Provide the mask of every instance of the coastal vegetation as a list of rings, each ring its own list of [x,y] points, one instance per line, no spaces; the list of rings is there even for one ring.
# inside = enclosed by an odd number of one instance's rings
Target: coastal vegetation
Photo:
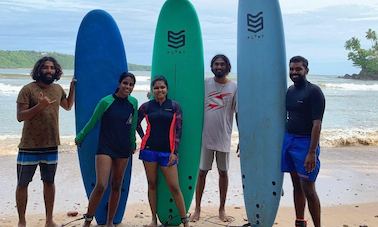
[[[0,68],[32,68],[35,62],[43,56],[51,56],[57,59],[57,60],[64,69],[74,69],[74,55],[65,54],[54,52],[42,52],[32,51],[20,50],[16,51],[0,50]],[[146,65],[128,64],[129,71],[150,71],[151,67]]]
[[[378,80],[378,40],[377,35],[375,31],[370,28],[366,33],[365,38],[372,43],[371,44],[370,48],[366,49],[362,48],[360,40],[358,38],[354,37],[346,41],[345,45],[345,49],[349,51],[348,56],[348,60],[350,60],[354,63],[352,64],[362,70],[357,74],[351,74],[353,75],[346,74],[343,78],[353,79],[370,80]]]

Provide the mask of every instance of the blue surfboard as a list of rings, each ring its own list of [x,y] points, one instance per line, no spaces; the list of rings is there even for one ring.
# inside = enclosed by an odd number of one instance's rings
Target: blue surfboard
[[[285,127],[286,114],[285,109],[285,97],[287,85],[286,78],[286,60],[284,34],[281,12],[278,0],[263,1],[259,0],[239,0],[238,11],[237,54],[238,61],[237,65],[238,71],[238,112],[241,168],[244,197],[248,220],[252,226],[271,227],[274,223],[278,208],[282,189],[283,175],[280,170],[281,160],[281,149]]]
[[[115,21],[108,13],[102,10],[92,10],[83,19],[79,28],[76,44],[75,57],[75,76],[77,80],[76,87],[76,101],[75,106],[76,128],[77,133],[82,129],[90,118],[98,101],[105,96],[113,93],[118,85],[119,74],[127,71],[127,62],[122,37]],[[81,172],[87,196],[89,197],[96,183],[95,164],[95,157],[97,149],[99,133],[99,122],[94,129],[90,132],[78,149],[78,153]],[[125,210],[129,189],[131,174],[132,158],[130,158],[128,166],[125,173],[119,205],[113,222],[117,224],[122,221]],[[95,217],[98,224],[106,224],[108,203],[110,191],[110,183],[96,211]]]

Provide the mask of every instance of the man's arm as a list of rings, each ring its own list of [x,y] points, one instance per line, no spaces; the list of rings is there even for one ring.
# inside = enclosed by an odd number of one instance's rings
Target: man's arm
[[[237,157],[240,157],[240,148],[239,144],[241,143],[238,142],[236,151]],[[236,111],[235,116],[236,123],[238,130],[239,132],[238,123],[238,114]]]
[[[313,125],[311,133],[311,140],[310,145],[306,159],[304,164],[305,166],[306,171],[310,172],[315,168],[316,164],[316,149],[319,143],[321,128],[321,120],[314,120],[313,123]]]
[[[77,79],[73,78],[70,84],[70,88],[68,97],[64,99],[62,99],[60,104],[62,107],[63,108],[68,111],[69,109],[70,111],[74,103],[75,95],[75,86],[76,80]]]
[[[238,104],[237,99],[238,101],[238,95],[237,90],[234,97],[234,101],[235,117],[236,123],[238,131],[239,133],[238,120]],[[239,147],[240,142],[238,141],[237,147],[236,151],[237,157],[240,157],[240,145]]]
[[[236,111],[235,116],[235,118],[237,127],[238,129],[238,113]]]
[[[40,93],[38,99],[38,104],[30,108],[29,109],[29,104],[21,103],[17,103],[17,119],[19,122],[32,119],[34,117],[48,106],[56,101],[57,100],[51,100],[41,92]]]
[[[306,159],[304,164],[306,171],[310,172],[313,171],[316,165],[316,149],[319,143],[320,137],[322,120],[325,108],[325,100],[324,95],[321,90],[318,86],[314,86],[311,91],[311,98],[310,98],[312,106],[312,111],[311,115],[312,121],[311,140],[310,145]]]

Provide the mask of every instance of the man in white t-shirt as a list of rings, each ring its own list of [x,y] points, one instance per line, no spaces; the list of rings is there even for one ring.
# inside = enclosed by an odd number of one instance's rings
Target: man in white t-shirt
[[[200,217],[201,206],[201,202],[206,180],[206,175],[211,168],[215,155],[219,176],[220,205],[219,208],[219,218],[225,222],[230,221],[225,212],[225,203],[228,185],[228,176],[229,160],[231,141],[231,137],[233,125],[233,116],[236,111],[237,87],[236,83],[228,79],[227,76],[231,70],[231,65],[229,59],[224,55],[215,55],[211,62],[211,67],[214,77],[205,79],[205,100],[204,123],[202,138],[202,146],[200,168],[196,190],[196,204],[195,211],[191,217],[192,222],[198,221]]]

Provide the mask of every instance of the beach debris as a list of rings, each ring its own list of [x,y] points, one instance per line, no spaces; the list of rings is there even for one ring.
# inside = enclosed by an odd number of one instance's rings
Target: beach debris
[[[350,227],[347,225],[343,224],[343,227]]]
[[[137,218],[142,219],[144,218],[144,216],[140,214],[137,214],[133,217]]]
[[[72,217],[76,217],[78,215],[78,211],[68,211],[67,214],[67,216]]]

